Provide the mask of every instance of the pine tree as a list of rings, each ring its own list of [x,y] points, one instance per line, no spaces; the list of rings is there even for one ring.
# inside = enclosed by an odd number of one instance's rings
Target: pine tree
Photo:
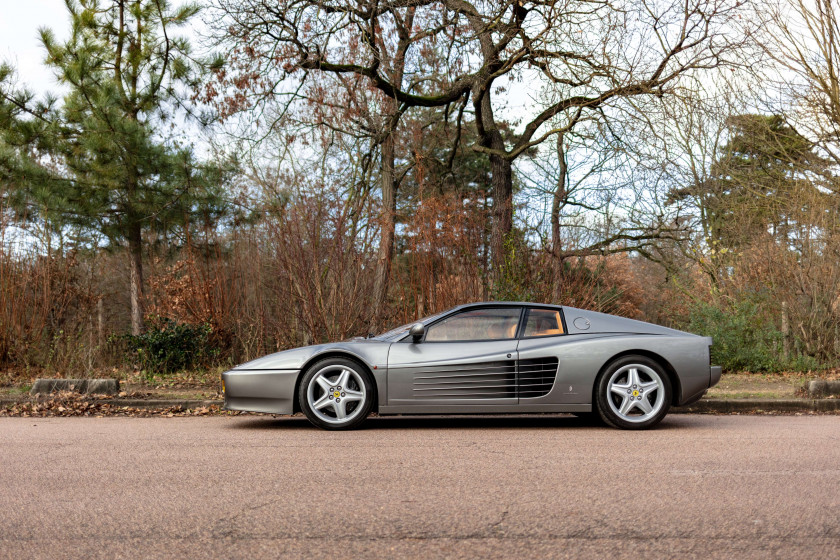
[[[12,88],[10,68],[0,68],[0,179],[12,187],[13,203],[35,202],[61,216],[63,224],[80,226],[103,234],[112,244],[126,248],[130,259],[131,332],[138,335],[143,329],[143,272],[144,232],[165,232],[215,200],[211,180],[219,177],[209,166],[198,163],[192,150],[164,133],[182,125],[189,112],[181,101],[194,86],[205,64],[192,55],[187,39],[173,35],[200,10],[195,4],[173,8],[164,0],[65,0],[72,24],[68,40],[60,43],[49,29],[39,30],[47,55],[46,61],[68,92],[61,102],[51,96],[37,103],[32,94]]]
[[[672,201],[691,197],[697,200],[701,215],[701,224],[707,241],[714,250],[736,250],[742,245],[762,236],[773,235],[783,245],[789,245],[794,241],[790,237],[798,220],[797,215],[819,200],[825,198],[828,189],[821,191],[817,188],[827,175],[831,163],[815,151],[814,145],[789,125],[781,115],[742,114],[730,117],[727,121],[729,132],[728,142],[720,148],[709,170],[709,179],[702,183],[675,190],[671,194]]]

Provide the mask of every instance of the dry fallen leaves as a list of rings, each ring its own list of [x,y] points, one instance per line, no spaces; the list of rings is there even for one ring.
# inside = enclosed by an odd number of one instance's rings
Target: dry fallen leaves
[[[93,417],[114,416],[136,416],[140,417],[161,416],[169,417],[184,416],[201,416],[222,414],[226,415],[237,414],[232,412],[221,411],[219,406],[215,405],[187,408],[180,406],[157,408],[139,408],[127,406],[121,406],[118,399],[108,399],[96,398],[71,392],[61,392],[38,399],[22,401],[10,404],[0,405],[0,416],[31,417],[66,416],[89,416]]]

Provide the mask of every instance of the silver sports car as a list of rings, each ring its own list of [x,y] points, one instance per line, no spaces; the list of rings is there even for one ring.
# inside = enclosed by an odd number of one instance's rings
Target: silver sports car
[[[396,414],[535,413],[562,412],[599,419],[616,428],[643,429],[658,424],[672,405],[687,405],[701,398],[707,389],[719,381],[722,368],[710,365],[711,339],[631,319],[569,307],[519,302],[493,302],[463,305],[376,336],[283,351],[242,364],[222,374],[225,409],[283,414],[302,411],[314,425],[327,429],[357,428],[373,410],[381,415]]]

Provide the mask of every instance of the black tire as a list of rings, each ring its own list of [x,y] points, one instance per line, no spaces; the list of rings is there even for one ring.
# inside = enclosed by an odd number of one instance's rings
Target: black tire
[[[672,400],[672,388],[670,380],[660,364],[645,356],[629,355],[617,359],[607,365],[597,379],[595,385],[595,407],[605,423],[615,428],[633,430],[649,429],[658,424],[668,413]],[[635,378],[631,377],[635,369]],[[629,406],[624,413],[625,405]]]
[[[297,398],[303,413],[312,424],[325,430],[345,430],[357,428],[367,417],[372,409],[375,398],[375,386],[367,369],[356,361],[344,358],[328,358],[317,362],[307,369],[300,382]],[[364,397],[360,400],[354,400],[357,393]],[[348,376],[341,382],[343,373],[348,371]],[[325,385],[329,386],[331,390],[327,391]],[[313,406],[322,402],[323,406]],[[345,418],[340,417],[343,410]]]

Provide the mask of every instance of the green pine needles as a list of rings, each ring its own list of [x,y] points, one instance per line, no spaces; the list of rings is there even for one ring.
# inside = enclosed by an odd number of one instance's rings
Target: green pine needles
[[[188,40],[176,34],[200,9],[194,3],[173,8],[166,0],[115,0],[107,2],[66,0],[71,22],[69,38],[61,43],[49,29],[39,30],[47,55],[46,61],[68,93],[61,100],[49,95],[38,101],[32,93],[15,87],[11,67],[0,67],[0,180],[10,185],[9,204],[35,219],[52,220],[60,227],[73,227],[90,232],[114,246],[126,248],[131,262],[129,288],[132,331],[137,336],[143,328],[143,255],[147,231],[163,235],[221,203],[221,184],[225,175],[223,166],[201,162],[189,145],[166,132],[181,129],[195,112],[185,105],[210,62],[192,55]]]

